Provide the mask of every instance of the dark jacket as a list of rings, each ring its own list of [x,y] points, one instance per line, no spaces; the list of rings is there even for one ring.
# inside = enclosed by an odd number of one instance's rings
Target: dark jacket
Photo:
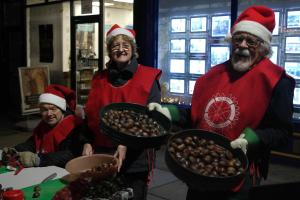
[[[58,166],[64,168],[66,163],[70,160],[81,155],[83,146],[84,143],[88,142],[88,138],[85,136],[87,131],[86,131],[84,126],[80,125],[79,125],[71,131],[71,132],[67,137],[66,139],[62,141],[59,145],[59,150],[55,152],[47,153],[39,153],[38,155],[40,159],[40,163],[39,166],[41,167],[55,165],[53,166]],[[30,151],[31,152],[36,153],[35,142],[33,137],[31,136],[23,143],[19,144],[14,147],[18,152],[26,151]]]

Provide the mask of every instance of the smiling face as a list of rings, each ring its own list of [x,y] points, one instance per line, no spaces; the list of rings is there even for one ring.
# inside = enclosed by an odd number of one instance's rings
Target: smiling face
[[[123,35],[117,35],[109,41],[107,48],[108,50],[110,59],[116,63],[117,65],[122,66],[127,65],[131,60],[134,54],[135,50],[135,48],[133,40],[127,36]]]
[[[40,106],[40,111],[42,119],[42,120],[50,126],[53,127],[57,125],[63,118],[63,113],[61,109],[60,109],[56,106],[52,104],[45,103],[41,103]]]
[[[244,72],[250,69],[257,63],[265,56],[265,52],[266,50],[264,46],[262,45],[263,41],[257,37],[248,33],[240,32],[238,32],[232,36],[232,55],[231,62],[234,70],[241,72]]]

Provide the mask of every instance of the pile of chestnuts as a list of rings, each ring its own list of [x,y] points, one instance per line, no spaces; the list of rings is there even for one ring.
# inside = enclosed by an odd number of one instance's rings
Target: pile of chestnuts
[[[196,173],[204,176],[215,177],[225,177],[234,176],[244,172],[245,171],[244,167],[239,159],[233,156],[232,152],[217,144],[213,140],[209,140],[201,138],[197,136],[187,136],[183,137],[177,137],[172,140],[168,146],[168,150],[173,159],[177,160],[180,165],[186,168],[191,170]]]
[[[125,109],[123,110],[108,110],[104,115],[102,119],[105,124],[115,130],[119,132],[135,136],[150,137],[163,135],[167,134],[166,130],[156,121],[152,118],[145,114],[136,112],[132,110]]]

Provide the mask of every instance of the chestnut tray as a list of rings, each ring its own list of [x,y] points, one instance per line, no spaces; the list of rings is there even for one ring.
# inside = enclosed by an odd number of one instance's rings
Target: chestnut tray
[[[158,147],[166,143],[169,136],[169,131],[171,127],[171,123],[169,119],[159,112],[155,110],[150,112],[147,107],[138,104],[128,103],[112,103],[102,108],[100,112],[100,127],[105,135],[109,138],[118,143],[128,146],[132,148],[139,149],[153,148]],[[106,112],[110,110],[126,110],[124,109],[135,111],[133,112],[145,114],[154,119],[166,132],[166,134],[162,134],[157,136],[137,136],[120,132],[114,129],[109,126],[103,121],[103,117]]]
[[[178,132],[170,137],[167,143],[167,147],[165,153],[165,159],[167,166],[172,173],[179,179],[186,183],[190,187],[199,190],[229,191],[240,183],[243,179],[245,175],[245,171],[247,170],[248,166],[248,160],[245,154],[239,149],[232,149],[230,145],[230,141],[225,137],[216,133],[198,129],[189,129],[191,130],[186,130]],[[241,174],[225,177],[219,177],[205,176],[193,171],[192,169],[188,168],[182,166],[179,161],[172,157],[171,153],[169,152],[169,148],[172,142],[177,138],[182,138],[189,136],[196,136],[208,140],[213,140],[217,144],[225,148],[230,151],[233,155],[233,157],[238,158],[241,162],[242,165],[245,170]]]

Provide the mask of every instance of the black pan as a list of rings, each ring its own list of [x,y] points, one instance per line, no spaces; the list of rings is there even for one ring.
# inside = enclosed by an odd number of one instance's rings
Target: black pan
[[[171,127],[171,123],[169,119],[159,112],[157,111],[149,111],[147,107],[138,104],[128,103],[112,103],[102,108],[100,112],[100,127],[105,135],[114,141],[121,144],[135,148],[153,148],[158,147],[167,142],[167,139],[169,135],[169,131]],[[146,114],[152,118],[160,124],[167,133],[157,136],[136,136],[120,132],[106,125],[103,121],[103,117],[106,112],[110,110],[125,110],[123,109],[132,110],[138,113]]]
[[[230,146],[230,141],[223,136],[216,133],[211,132],[203,130],[190,129],[192,130],[185,130],[177,133],[171,136],[168,141],[166,150],[165,155],[165,160],[168,167],[173,174],[179,179],[186,183],[189,187],[200,190],[215,190],[226,191],[230,190],[234,187],[241,182],[245,175],[245,172],[248,167],[248,160],[245,154],[239,149],[232,149]],[[183,167],[177,159],[173,158],[169,150],[170,144],[177,138],[184,138],[188,136],[196,136],[203,139],[212,140],[217,144],[231,151],[234,157],[240,160],[245,171],[237,175],[230,176],[226,177],[217,177],[205,176],[195,172],[189,168]]]

